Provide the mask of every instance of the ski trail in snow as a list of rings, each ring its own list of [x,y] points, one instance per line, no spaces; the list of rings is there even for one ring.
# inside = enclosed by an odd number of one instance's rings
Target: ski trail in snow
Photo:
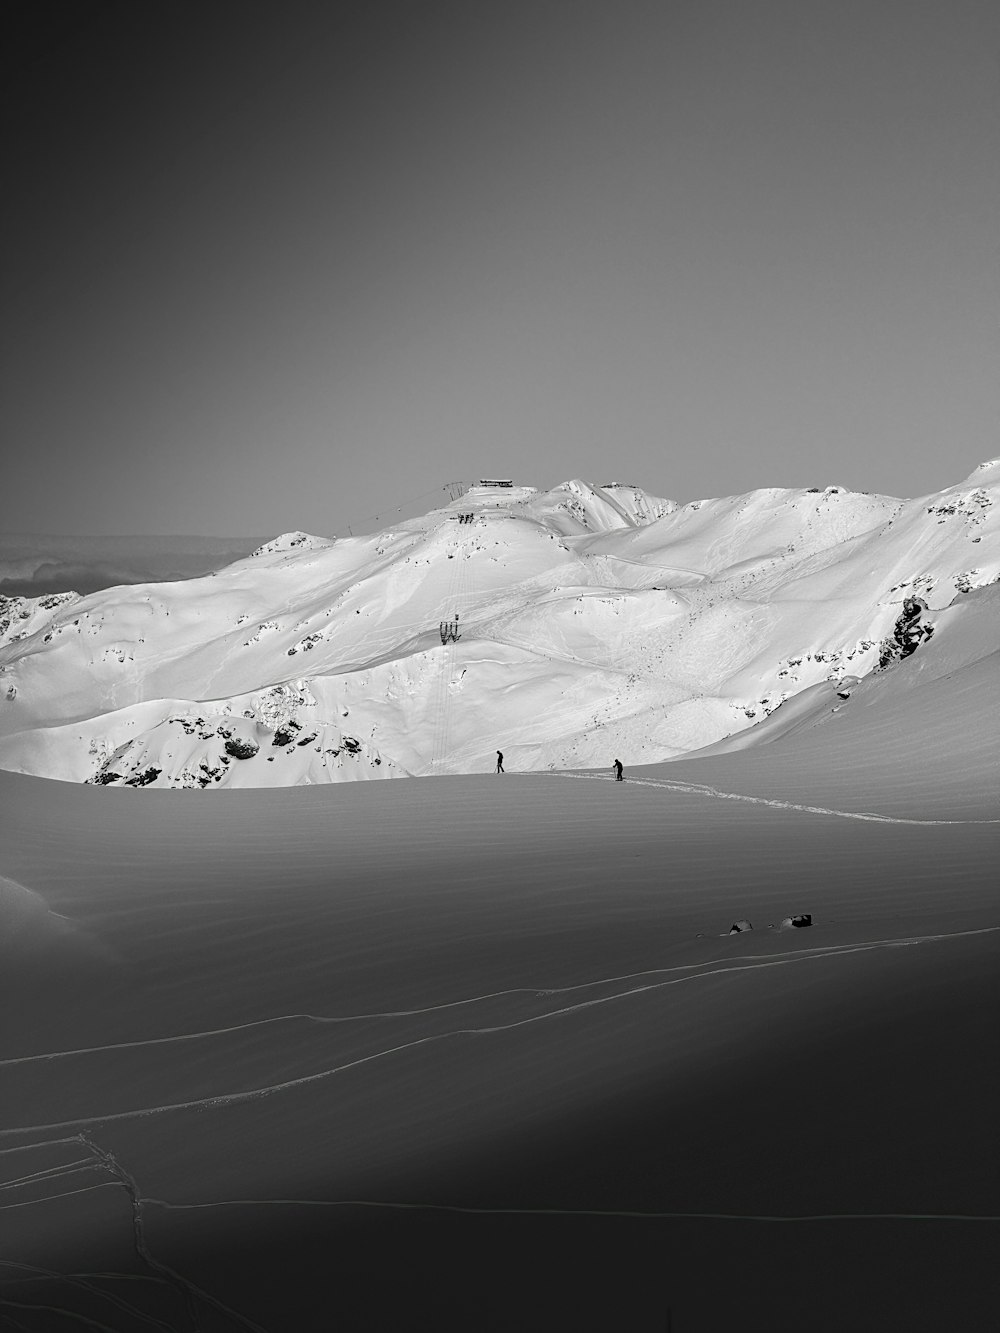
[[[3,1198],[6,1192],[26,1189],[44,1183],[61,1182],[64,1178],[100,1169],[89,1152],[80,1134],[13,1146],[0,1149],[0,1156],[71,1145],[79,1153],[82,1149],[88,1154],[23,1174],[0,1182],[0,1211],[46,1203],[52,1200],[69,1197],[102,1187],[109,1182],[101,1181],[58,1193],[40,1195],[29,1199]]]
[[[175,1326],[168,1324],[100,1286],[97,1282],[116,1279],[128,1282],[162,1283],[166,1281],[155,1275],[141,1275],[117,1272],[77,1273],[62,1273],[25,1262],[0,1259],[0,1268],[14,1269],[27,1275],[22,1277],[10,1277],[0,1279],[5,1287],[47,1280],[54,1281],[76,1288],[105,1301],[143,1323],[167,1333],[172,1333]]]
[[[18,1177],[0,1183],[0,1192],[17,1188],[21,1188],[29,1184],[82,1170],[88,1170],[97,1169],[91,1157],[77,1159],[73,1162],[47,1168]]]
[[[31,1151],[54,1146],[69,1144],[80,1145],[81,1141],[78,1134],[54,1139],[50,1139],[30,1144],[18,1145],[0,1149],[0,1155]]]
[[[44,1204],[103,1188],[118,1187],[118,1183],[110,1180],[104,1180],[76,1189],[23,1201],[11,1202],[0,1204],[0,1210],[7,1210]]]
[[[30,1146],[45,1147],[56,1143],[71,1142],[88,1155],[64,1166],[45,1169],[6,1183],[0,1189],[12,1189],[84,1170],[98,1171],[106,1177],[101,1182],[81,1188],[22,1201],[0,1203],[0,1210],[49,1202],[109,1186],[124,1190],[130,1203],[134,1250],[145,1272],[143,1279],[169,1286],[179,1294],[192,1330],[202,1327],[197,1303],[204,1302],[251,1333],[267,1333],[258,1324],[233,1309],[155,1257],[151,1252],[146,1238],[144,1211],[147,1201],[142,1196],[135,1178],[111,1150],[101,1148],[83,1131],[68,1140],[52,1140]],[[84,1278],[7,1260],[0,1260],[0,1266],[25,1270],[65,1282],[99,1297],[143,1322],[168,1333],[172,1326],[96,1285],[93,1279],[101,1275],[137,1279],[135,1274],[91,1274]],[[60,1310],[70,1319],[83,1318],[72,1311]],[[104,1330],[108,1326],[84,1320]],[[5,1298],[0,1297],[0,1304],[10,1304]],[[28,1308],[52,1308],[56,1307],[24,1306]]]
[[[252,1333],[267,1333],[258,1324],[237,1312],[157,1258],[151,1252],[145,1235],[144,1200],[134,1177],[111,1150],[100,1147],[85,1132],[80,1134],[80,1142],[91,1154],[96,1164],[110,1175],[114,1182],[125,1190],[131,1208],[133,1228],[133,1246],[140,1262],[147,1271],[163,1279],[177,1290],[184,1306],[192,1329],[197,1330],[200,1326],[198,1300],[204,1301]]]
[[[24,1271],[42,1277],[71,1281],[82,1279],[120,1280],[127,1283],[143,1283],[152,1282],[165,1285],[165,1279],[129,1272],[107,1270],[103,1271],[63,1273],[21,1260],[0,1259],[0,1267]]]
[[[871,1220],[950,1221],[1000,1223],[1000,1215],[877,1212],[813,1214],[772,1214],[766,1215],[716,1212],[510,1207],[495,1207],[419,1202],[350,1199],[338,1200],[273,1198],[269,1199],[242,1199],[181,1203],[147,1197],[145,1204],[177,1211],[232,1207],[282,1206],[338,1208],[364,1208],[415,1211],[434,1211],[467,1215],[545,1217],[587,1217],[662,1220],[678,1220],[697,1219],[748,1222],[778,1223],[852,1221]]]
[[[186,1042],[233,1034],[281,1023],[302,1022],[324,1025],[335,1025],[369,1021],[416,1017],[493,1000],[517,996],[533,996],[540,997],[565,993],[628,980],[643,976],[702,969],[718,959],[667,968],[659,968],[578,983],[564,987],[531,986],[514,988],[481,994],[423,1007],[339,1016],[318,1015],[302,1012],[275,1016],[217,1028],[155,1038],[143,1039],[8,1058],[0,1060],[1,1067],[137,1048]],[[738,955],[736,959],[758,957],[758,955]],[[51,1142],[74,1142],[72,1138]],[[1,1152],[21,1149],[0,1149]]]
[[[535,986],[514,988],[481,994],[423,1007],[339,1016],[318,1015],[302,1012],[275,1016],[207,1030],[48,1052],[0,1060],[0,1067],[20,1065],[116,1051],[182,1043],[229,1035],[278,1024],[298,1022],[322,1025],[338,1025],[358,1022],[416,1017],[494,1000],[518,996],[549,997],[654,976],[683,972],[699,973],[719,962],[741,962],[770,961],[774,956],[763,954],[737,954],[668,967],[648,969],[605,977],[561,987]],[[882,947],[899,947],[989,933],[1000,930],[1000,925],[962,931],[865,941],[848,944],[831,944],[789,951],[784,957],[835,956],[840,953]],[[76,1142],[75,1137],[49,1141],[57,1143]],[[0,1152],[23,1151],[23,1148],[7,1148]]]
[[[971,819],[967,820],[917,819],[890,816],[873,812],[852,812],[724,791],[704,784],[688,783],[674,780],[633,777],[626,779],[629,784],[648,786],[682,794],[699,795],[719,799],[745,802],[780,809],[863,821],[914,826],[989,825],[1000,824],[1000,819]],[[581,780],[614,781],[604,774],[564,771],[556,771],[551,775]]]
[[[66,1178],[86,1172],[101,1171],[101,1167],[88,1152],[88,1155],[31,1172],[0,1182],[0,1211],[39,1204],[89,1191],[110,1182],[101,1181],[56,1194],[46,1194],[27,1199],[5,1198],[6,1192],[22,1190],[45,1183],[60,1182]],[[78,1150],[86,1148],[82,1136],[77,1135],[66,1138],[25,1145],[20,1148],[4,1149],[3,1153],[49,1147],[55,1144],[72,1144]]]
[[[20,1302],[8,1297],[1,1297],[0,1302],[5,1309],[11,1309],[55,1314],[58,1317],[87,1328],[98,1330],[98,1333],[119,1333],[114,1328],[97,1320],[63,1307],[32,1302]],[[25,1333],[32,1333],[31,1329],[8,1315],[6,1319],[7,1326]]]
[[[0,1138],[15,1135],[38,1134],[65,1129],[85,1130],[88,1126],[138,1119],[164,1113],[246,1104],[278,1093],[301,1088],[410,1050],[456,1038],[490,1036],[512,1031],[625,999],[714,976],[750,972],[807,961],[816,962],[887,948],[908,947],[952,936],[929,936],[831,947],[828,951],[811,949],[753,962],[746,966],[711,966],[690,975],[639,985],[516,1020],[477,1027],[467,1027],[429,1034],[374,1051],[332,1067],[260,1087],[122,1111],[101,1113],[33,1126],[13,1126],[0,1129]],[[991,927],[954,935],[987,933],[1000,927]]]

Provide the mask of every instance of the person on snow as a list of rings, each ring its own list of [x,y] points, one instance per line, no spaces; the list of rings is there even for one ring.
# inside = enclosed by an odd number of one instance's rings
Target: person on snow
[[[496,771],[498,774],[504,772],[503,763],[503,756],[502,752],[498,750],[497,753],[497,762]]]
[[[619,782],[623,781],[623,765],[619,759],[614,759],[613,768],[615,772],[615,780]]]

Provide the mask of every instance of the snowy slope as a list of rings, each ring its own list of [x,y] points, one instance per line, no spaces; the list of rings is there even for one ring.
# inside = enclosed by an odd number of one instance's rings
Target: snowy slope
[[[997,587],[964,598],[957,624],[871,684],[887,697],[851,714],[860,692],[810,736],[831,733],[809,754],[779,740],[756,751],[631,769],[619,786],[608,772],[538,773],[155,799],[0,771],[0,1254],[0,1300],[21,1327],[182,1328],[291,1330],[664,1330],[669,1299],[674,1329],[828,1333],[857,1329],[994,1329],[997,1173],[990,1169],[1000,1102],[994,1047],[1000,988],[997,802],[984,803],[985,752],[971,752],[969,728],[996,720],[997,672],[973,685],[976,625]],[[768,928],[801,911],[814,918],[807,931]],[[727,934],[735,919],[751,920],[752,936]],[[179,1287],[196,1313],[182,1317]]]
[[[948,631],[945,610],[957,597],[1000,578],[1000,460],[939,494],[908,501],[844,491],[766,490],[679,506],[627,484],[570,482],[553,489],[474,487],[451,505],[369,536],[334,540],[292,532],[204,579],[113,588],[89,595],[0,601],[0,766],[67,780],[155,786],[281,786],[359,778],[489,771],[500,747],[508,771],[658,762],[713,743],[768,716],[786,699],[826,682],[865,677]]]

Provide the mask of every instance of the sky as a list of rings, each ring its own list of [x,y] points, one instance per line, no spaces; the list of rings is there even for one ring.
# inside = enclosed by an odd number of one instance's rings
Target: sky
[[[4,454],[0,531],[86,534],[347,533],[433,508],[447,483],[497,475],[544,488],[570,478],[626,481],[678,502],[772,486],[831,485],[914,497],[957,482],[1000,449],[1000,8],[991,0],[374,0],[363,4],[37,0],[5,7],[0,423]]]

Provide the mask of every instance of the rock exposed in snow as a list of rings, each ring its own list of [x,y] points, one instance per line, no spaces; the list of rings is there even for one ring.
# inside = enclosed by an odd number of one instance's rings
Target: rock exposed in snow
[[[509,771],[606,765],[613,754],[629,765],[669,759],[760,723],[793,697],[818,688],[845,700],[857,681],[923,648],[949,604],[1000,578],[1000,463],[939,494],[907,501],[844,490],[767,490],[680,505],[648,495],[633,484],[569,482],[544,493],[525,486],[473,487],[452,504],[364,537],[335,540],[291,532],[203,579],[112,588],[94,594],[0,600],[0,767],[80,782],[157,787],[274,786],[392,776],[487,771],[501,747]]]
[[[933,634],[935,627],[922,618],[929,608],[923,598],[909,597],[904,599],[902,612],[897,619],[890,638],[883,642],[877,670],[883,670],[913,653],[921,643]]]

